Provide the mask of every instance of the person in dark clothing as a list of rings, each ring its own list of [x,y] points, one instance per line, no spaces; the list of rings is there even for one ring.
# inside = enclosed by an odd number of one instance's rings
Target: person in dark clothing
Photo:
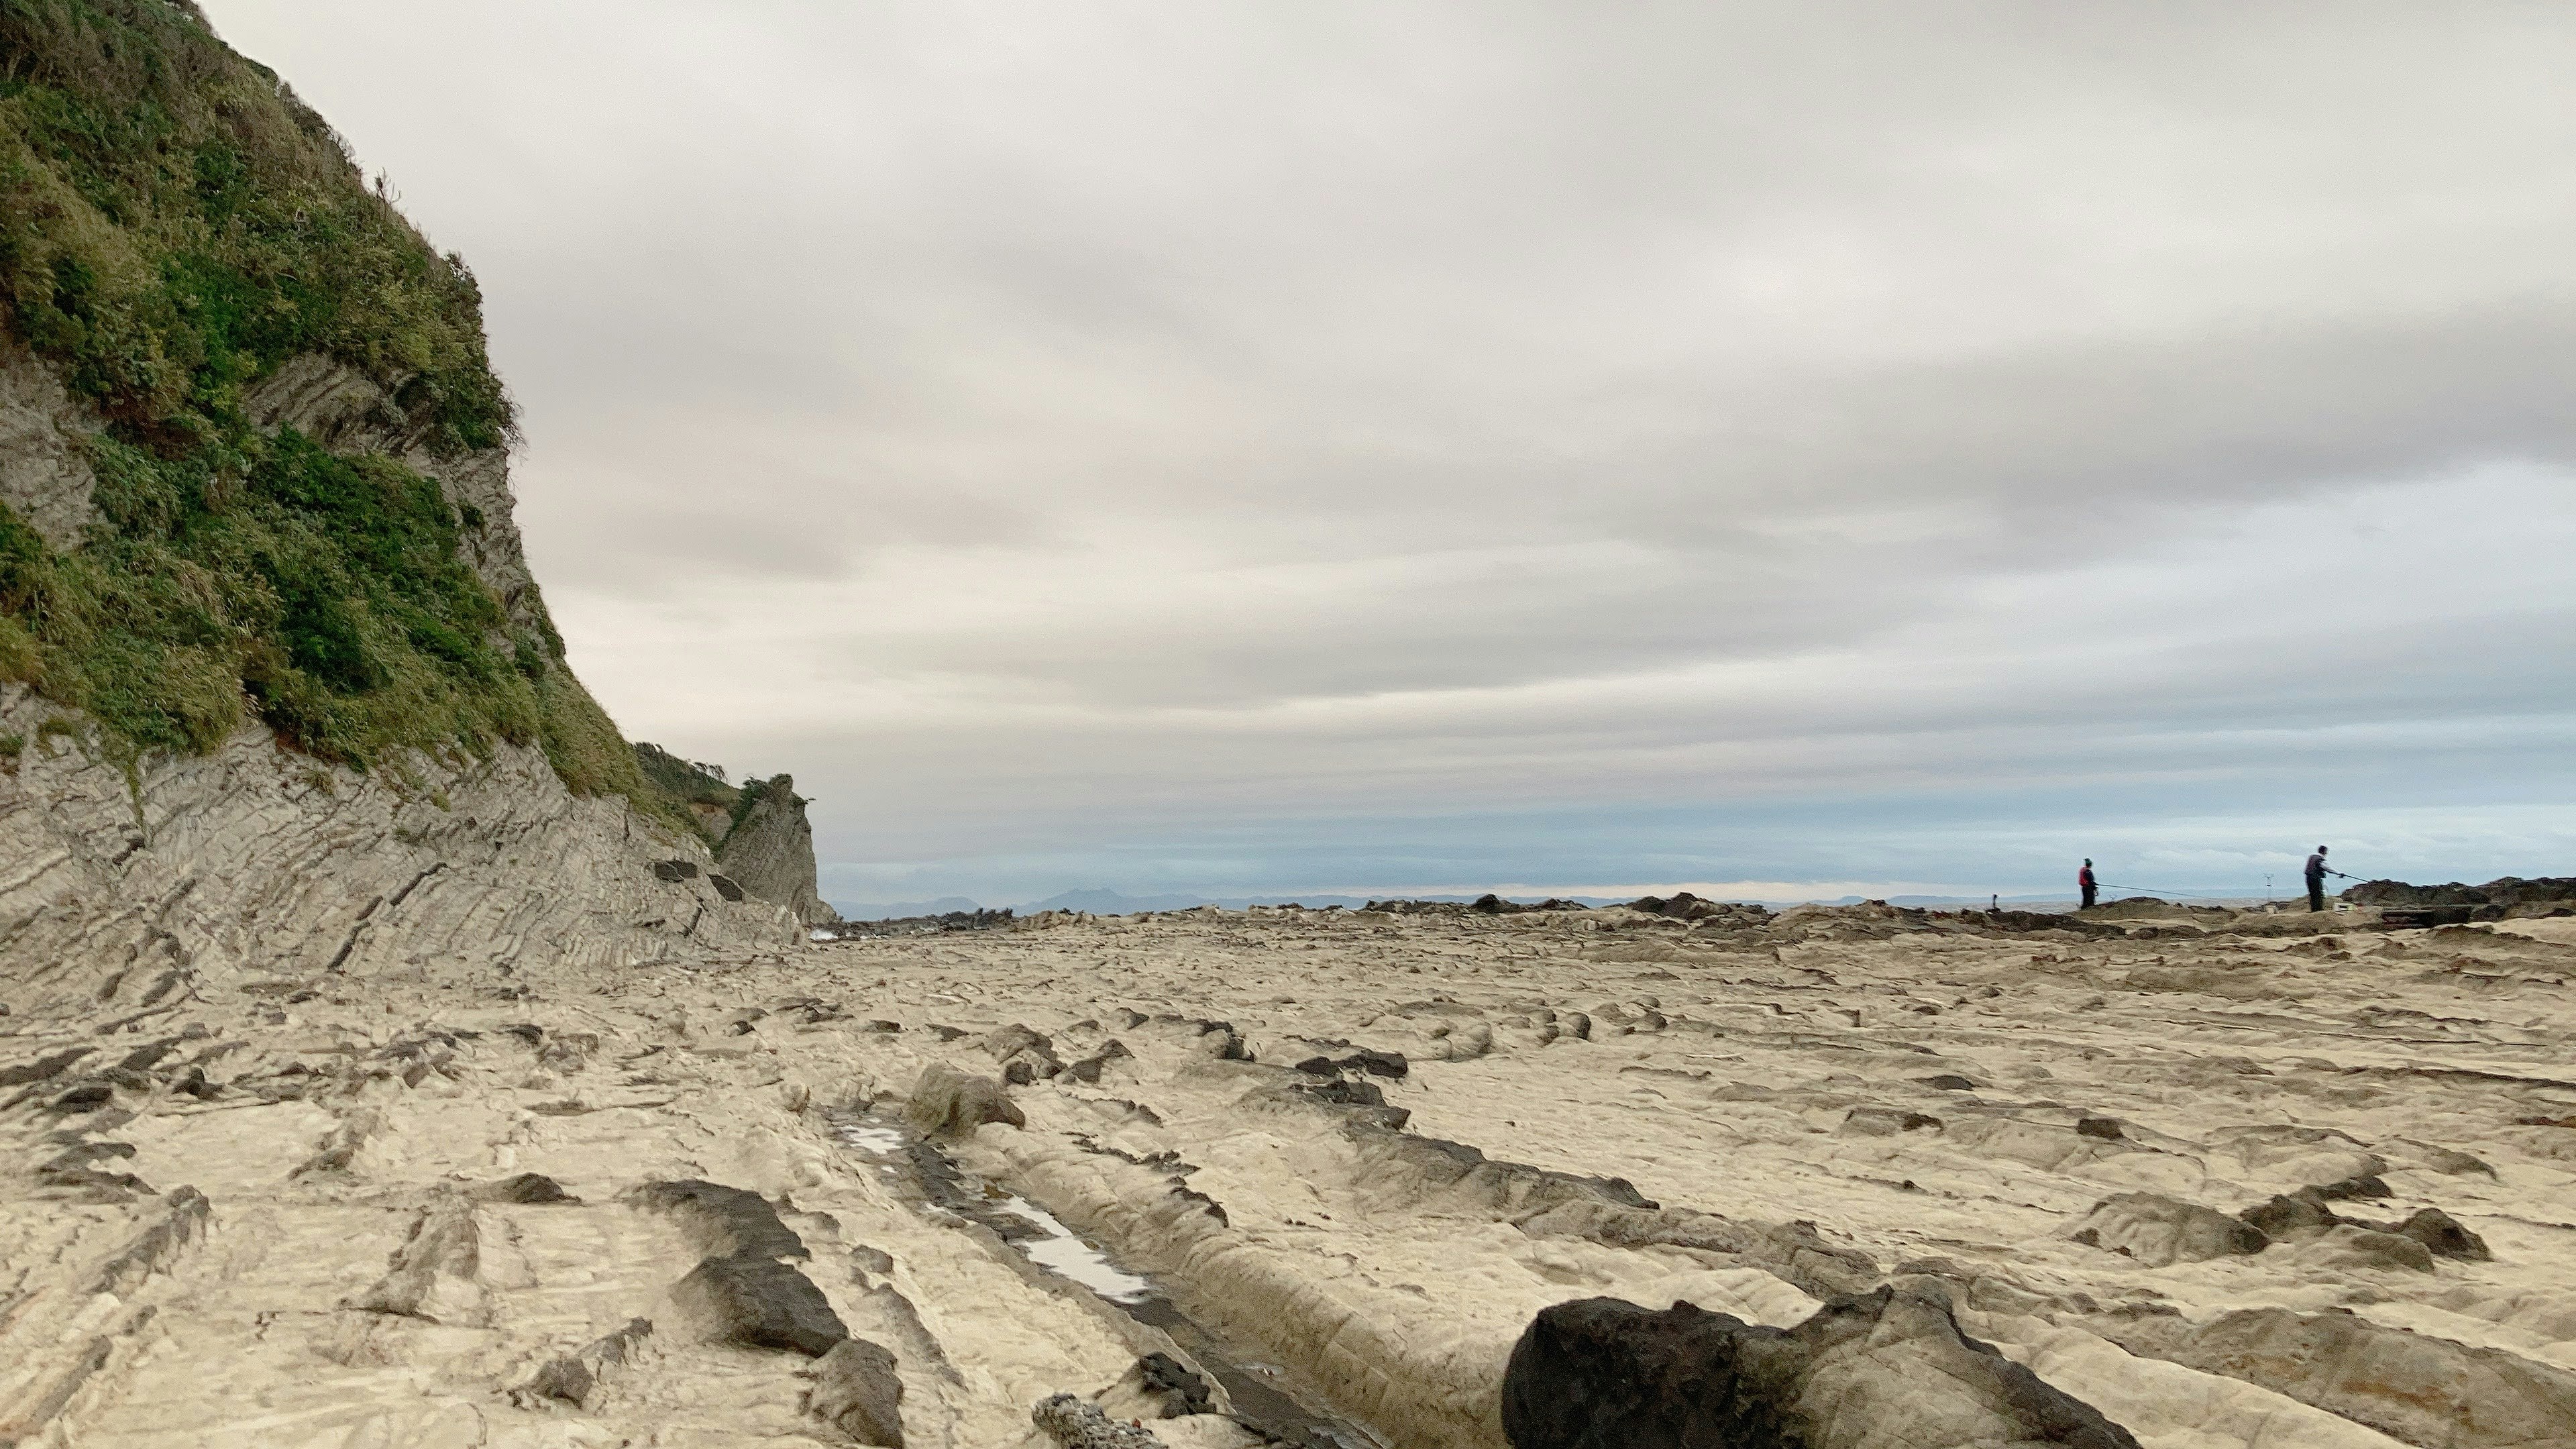
[[[2096,905],[2098,896],[2098,886],[2091,859],[2087,858],[2079,871],[2078,882],[2081,894],[2081,903],[2079,909],[2090,909]]]
[[[2309,899],[2309,907],[2312,912],[2322,912],[2325,908],[2324,895],[2324,879],[2329,874],[2341,874],[2329,870],[2327,863],[2327,847],[2321,844],[2305,863],[2305,878]]]

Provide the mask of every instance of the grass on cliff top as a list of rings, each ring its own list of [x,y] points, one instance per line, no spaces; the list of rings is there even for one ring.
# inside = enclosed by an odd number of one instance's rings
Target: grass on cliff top
[[[0,317],[109,426],[91,445],[101,519],[83,547],[58,552],[0,507],[0,672],[99,719],[115,752],[208,750],[235,729],[245,702],[297,749],[365,768],[403,748],[484,751],[493,739],[538,743],[574,790],[620,793],[675,820],[686,813],[650,789],[618,730],[562,664],[562,644],[537,603],[533,629],[517,629],[460,557],[459,542],[483,520],[452,509],[435,482],[388,458],[334,456],[290,430],[265,437],[243,411],[244,390],[292,356],[323,353],[377,380],[391,396],[376,424],[441,456],[505,445],[515,436],[514,410],[487,362],[479,288],[459,257],[439,254],[360,174],[341,139],[271,72],[231,52],[190,5],[161,0],[0,0]]]
[[[57,366],[73,392],[164,453],[225,442],[241,427],[241,388],[297,353],[325,353],[395,388],[395,403],[438,452],[497,446],[512,434],[513,411],[487,360],[477,284],[457,256],[442,256],[364,181],[338,135],[271,72],[231,52],[189,8],[159,0],[0,0],[0,282],[13,332]]]

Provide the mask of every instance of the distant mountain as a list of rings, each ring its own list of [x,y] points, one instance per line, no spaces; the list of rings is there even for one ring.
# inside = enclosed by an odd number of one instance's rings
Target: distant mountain
[[[842,918],[849,921],[881,921],[940,915],[956,912],[972,912],[982,909],[980,903],[966,897],[950,896],[932,900],[883,903],[831,902]]]

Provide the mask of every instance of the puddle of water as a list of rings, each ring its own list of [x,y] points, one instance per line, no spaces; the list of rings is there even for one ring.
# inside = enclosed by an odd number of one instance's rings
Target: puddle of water
[[[895,1129],[852,1121],[844,1121],[837,1124],[838,1134],[844,1142],[866,1151],[889,1157],[900,1157],[909,1145],[905,1134]]]
[[[1267,1363],[1236,1363],[1227,1345],[1179,1310],[1151,1279],[1127,1271],[1039,1206],[961,1171],[943,1152],[911,1133],[863,1118],[842,1115],[835,1120],[836,1135],[853,1147],[879,1160],[881,1171],[896,1172],[895,1162],[907,1166],[927,1198],[927,1211],[979,1222],[1043,1269],[1085,1289],[1140,1322],[1160,1328],[1228,1391],[1240,1421],[1294,1449],[1386,1449],[1387,1441],[1354,1422],[1313,1410],[1283,1389],[1284,1370]]]
[[[1124,1306],[1138,1305],[1157,1291],[1152,1281],[1117,1268],[1104,1253],[1075,1235],[1051,1214],[1013,1194],[996,1203],[999,1210],[1026,1219],[1042,1230],[1043,1236],[1018,1240],[1013,1245],[1035,1263],[1083,1286],[1107,1301]]]

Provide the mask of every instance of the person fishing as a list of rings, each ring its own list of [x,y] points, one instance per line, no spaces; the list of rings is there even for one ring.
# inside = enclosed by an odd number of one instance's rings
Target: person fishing
[[[2086,857],[2078,874],[2081,902],[2079,909],[2091,909],[2097,904],[2099,886],[2093,868],[2093,861]]]
[[[2309,899],[2309,909],[2313,912],[2320,912],[2326,909],[2324,897],[2324,880],[2329,874],[2341,879],[2352,879],[2347,874],[2330,869],[2327,863],[2328,848],[2321,844],[2305,863],[2305,878]]]

